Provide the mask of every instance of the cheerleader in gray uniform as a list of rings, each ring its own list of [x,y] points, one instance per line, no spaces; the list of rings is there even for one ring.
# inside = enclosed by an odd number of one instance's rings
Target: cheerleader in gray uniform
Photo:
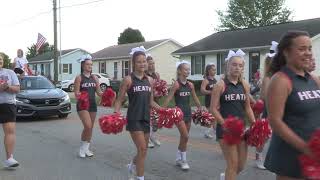
[[[115,102],[115,106],[114,108],[115,112],[120,112],[121,103],[125,100],[125,95],[127,92],[129,100],[129,104],[127,112],[127,123],[126,130],[130,132],[131,137],[137,149],[137,153],[130,164],[128,164],[129,179],[144,180],[144,165],[146,157],[147,151],[147,147],[149,139],[150,127],[150,108],[153,107],[159,110],[160,106],[154,102],[153,97],[153,82],[152,78],[146,75],[145,72],[147,64],[145,51],[144,47],[136,47],[138,48],[133,48],[131,53],[132,57],[132,66],[133,72],[129,75],[124,78],[121,86],[118,98]]]
[[[184,117],[183,121],[176,125],[179,131],[180,135],[180,140],[176,157],[176,165],[180,166],[182,170],[188,170],[190,167],[187,161],[186,153],[189,133],[191,125],[191,114],[190,97],[192,97],[199,110],[201,105],[195,91],[194,85],[190,82],[186,80],[190,73],[190,66],[188,61],[177,62],[177,79],[172,86],[168,95],[164,102],[163,106],[166,107],[172,99],[174,97],[177,108],[178,107],[183,111]]]
[[[299,155],[304,154],[314,157],[307,146],[307,142],[311,135],[316,129],[320,127],[320,96],[319,79],[306,72],[312,57],[312,44],[308,33],[303,31],[288,31],[281,39],[277,49],[277,53],[272,61],[271,70],[273,74],[267,93],[267,102],[268,118],[273,131],[271,142],[265,160],[265,167],[269,170],[277,175],[276,180],[294,180],[303,179],[298,159]]]

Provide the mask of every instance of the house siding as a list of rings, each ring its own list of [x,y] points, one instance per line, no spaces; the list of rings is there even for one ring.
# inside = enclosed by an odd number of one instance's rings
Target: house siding
[[[172,56],[171,53],[182,47],[177,45],[171,41],[169,41],[151,50],[147,53],[150,53],[153,58],[155,62],[155,66],[156,70],[160,75],[160,78],[168,82],[169,83],[171,83],[172,79],[175,79],[176,77],[176,63],[179,59]]]

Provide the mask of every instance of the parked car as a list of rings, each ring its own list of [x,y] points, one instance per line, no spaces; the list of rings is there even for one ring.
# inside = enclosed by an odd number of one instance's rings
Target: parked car
[[[110,87],[110,79],[108,75],[109,74],[99,73],[91,73],[94,75],[98,77],[99,78],[100,86],[101,90],[103,91],[108,87]],[[62,87],[62,89],[67,91],[72,92],[74,91],[74,82],[75,78],[71,80],[65,80],[61,81]]]
[[[25,76],[20,82],[21,91],[17,94],[16,98],[17,112],[17,117],[25,117],[48,116],[53,116],[57,115],[61,118],[66,118],[71,111],[71,105],[69,95],[65,92],[59,88],[55,87],[46,77],[40,76]]]

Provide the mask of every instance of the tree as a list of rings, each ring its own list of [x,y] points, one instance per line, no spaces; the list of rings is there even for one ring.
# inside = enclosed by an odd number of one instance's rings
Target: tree
[[[4,60],[3,58],[4,62],[4,63],[3,67],[6,68],[11,69],[10,64],[11,60],[8,55],[2,52],[0,52],[0,54],[3,56]]]
[[[37,45],[33,44],[29,47],[28,48],[27,55],[26,53],[26,58],[29,59],[41,54],[46,53],[44,52],[49,52],[54,50],[54,46],[49,44],[49,43],[46,42],[39,50],[37,54],[36,47],[36,46]]]
[[[285,0],[229,0],[228,5],[226,12],[219,10],[217,12],[219,19],[220,23],[221,23],[217,29],[218,31],[231,30],[256,27],[269,25],[281,23],[288,22],[292,20],[292,11],[284,6]]]
[[[121,34],[120,32],[120,37],[118,37],[118,42],[119,46],[121,44],[133,43],[138,42],[144,42],[145,40],[141,33],[138,29],[133,29],[129,27],[130,28],[125,29]]]

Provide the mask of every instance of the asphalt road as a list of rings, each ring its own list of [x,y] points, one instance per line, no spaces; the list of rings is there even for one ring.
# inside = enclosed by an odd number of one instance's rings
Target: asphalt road
[[[91,158],[81,159],[77,157],[77,153],[80,143],[80,135],[82,127],[73,104],[73,112],[65,119],[59,119],[55,117],[50,117],[39,119],[28,119],[17,123],[17,141],[15,153],[15,157],[22,165],[15,170],[0,169],[0,180],[127,180],[127,172],[126,165],[135,154],[135,148],[127,132],[116,135],[105,135],[100,131],[98,123],[95,124],[92,147],[95,156]],[[219,174],[224,171],[225,163],[219,145],[215,140],[203,138],[204,128],[192,125],[187,153],[187,157],[191,170],[184,172],[175,166],[175,157],[179,136],[177,128],[169,129],[163,129],[159,131],[159,137],[162,146],[149,149],[146,161],[145,180],[219,180]],[[267,171],[260,170],[254,167],[254,149],[250,148],[247,166],[238,179],[241,180],[265,180],[276,179],[273,174]],[[98,107],[98,117],[103,114],[112,112],[112,109]],[[1,160],[6,159],[3,147],[0,156]],[[0,133],[3,136],[2,130]]]

